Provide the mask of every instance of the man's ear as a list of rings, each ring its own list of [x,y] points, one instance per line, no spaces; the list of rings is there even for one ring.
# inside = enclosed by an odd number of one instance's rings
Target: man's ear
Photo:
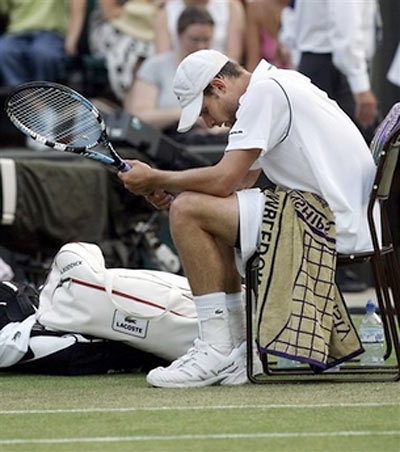
[[[220,91],[224,93],[226,90],[226,84],[224,79],[215,77],[210,83],[210,84],[214,91]]]

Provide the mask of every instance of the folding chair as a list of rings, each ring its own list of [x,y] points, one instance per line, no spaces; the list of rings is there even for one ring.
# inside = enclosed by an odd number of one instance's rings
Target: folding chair
[[[379,126],[371,144],[371,150],[377,169],[368,204],[368,222],[373,248],[370,252],[337,255],[337,266],[368,262],[371,267],[380,316],[384,327],[386,348],[383,365],[374,366],[361,366],[358,359],[351,360],[340,366],[339,370],[315,374],[309,366],[292,367],[283,369],[277,368],[273,361],[275,357],[265,353],[260,354],[264,372],[260,375],[254,375],[254,365],[253,344],[257,339],[254,331],[258,320],[255,316],[257,299],[258,251],[249,260],[246,267],[247,366],[249,380],[254,383],[282,383],[304,381],[357,381],[361,382],[382,381],[400,381],[400,344],[399,340],[400,318],[400,269],[393,243],[390,229],[386,204],[390,194],[391,186],[400,148],[400,103],[396,103]],[[381,208],[381,237],[377,237],[379,229],[374,223],[373,212],[376,202]],[[386,363],[389,358],[394,361],[394,365]]]

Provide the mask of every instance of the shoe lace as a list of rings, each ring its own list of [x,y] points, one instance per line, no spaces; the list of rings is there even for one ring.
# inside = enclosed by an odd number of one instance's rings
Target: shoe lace
[[[199,339],[195,339],[193,346],[187,351],[187,353],[176,360],[169,366],[169,369],[174,369],[185,368],[187,362],[192,362],[199,370],[204,371],[202,363],[204,359],[208,354],[206,350],[202,347],[202,343]]]

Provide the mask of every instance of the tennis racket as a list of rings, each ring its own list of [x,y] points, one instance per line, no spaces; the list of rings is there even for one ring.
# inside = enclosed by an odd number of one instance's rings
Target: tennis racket
[[[35,140],[54,149],[74,153],[115,167],[121,171],[127,171],[131,168],[116,152],[108,138],[104,121],[96,107],[84,97],[69,87],[50,82],[37,81],[25,83],[18,86],[13,90],[6,100],[5,107],[8,116],[13,124],[21,131]]]

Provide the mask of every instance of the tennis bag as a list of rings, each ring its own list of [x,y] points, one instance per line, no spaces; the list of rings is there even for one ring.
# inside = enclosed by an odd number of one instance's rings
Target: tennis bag
[[[12,322],[20,322],[36,312],[39,302],[39,293],[32,287],[24,283],[9,281],[0,281],[0,330],[6,325]]]
[[[167,360],[172,361],[186,352],[198,334],[197,317],[190,289],[186,277],[162,271],[137,269],[107,269],[100,249],[97,245],[83,242],[65,244],[55,256],[45,283],[40,293],[40,298],[37,321],[47,328],[90,335],[100,338],[123,342],[136,348]]]

